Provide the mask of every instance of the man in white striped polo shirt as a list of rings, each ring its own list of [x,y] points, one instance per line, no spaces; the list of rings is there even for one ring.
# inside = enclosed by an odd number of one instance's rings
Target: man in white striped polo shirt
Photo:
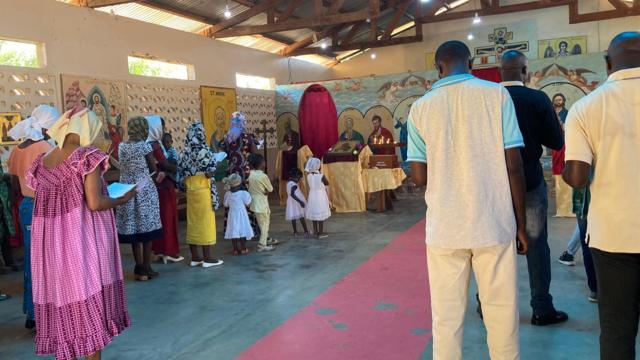
[[[471,54],[466,45],[458,41],[448,41],[438,48],[435,59],[441,78],[427,94],[413,104],[410,112],[408,126],[408,159],[411,163],[413,181],[418,185],[428,184],[425,197],[428,207],[426,223],[427,256],[433,321],[433,360],[461,360],[462,334],[470,274],[473,267],[482,303],[491,359],[519,359],[516,252],[526,254],[528,241],[525,229],[525,182],[520,151],[524,144],[517,120],[513,103],[506,89],[498,84],[480,80],[471,75]]]

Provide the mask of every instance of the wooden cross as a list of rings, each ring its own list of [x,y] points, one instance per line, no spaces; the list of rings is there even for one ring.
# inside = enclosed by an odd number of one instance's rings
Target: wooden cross
[[[273,127],[267,128],[268,121],[266,120],[261,120],[260,123],[262,127],[263,128],[255,130],[256,134],[262,134],[264,139],[263,146],[264,157],[265,165],[265,172],[266,174],[268,170],[267,155],[267,135],[270,134],[274,134],[277,130]]]

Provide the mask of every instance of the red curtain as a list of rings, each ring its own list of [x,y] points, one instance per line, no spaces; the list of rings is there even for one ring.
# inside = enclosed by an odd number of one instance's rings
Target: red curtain
[[[498,67],[493,67],[489,68],[472,69],[472,74],[478,78],[485,80],[494,82],[499,83],[501,82],[501,75]]]
[[[315,84],[308,87],[305,91],[301,99],[299,107],[299,118],[301,142],[304,145],[308,145],[315,157],[322,158],[331,146],[332,147],[338,140],[338,120],[336,107],[329,91],[325,87]]]

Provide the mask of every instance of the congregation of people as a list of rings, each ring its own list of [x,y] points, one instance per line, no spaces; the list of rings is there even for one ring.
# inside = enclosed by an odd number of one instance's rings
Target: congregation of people
[[[640,32],[623,32],[614,37],[605,56],[608,79],[602,86],[578,101],[568,111],[564,108],[565,98],[559,93],[551,101],[544,92],[525,87],[529,61],[521,51],[507,50],[501,57],[502,84],[480,80],[471,74],[473,60],[469,48],[461,41],[447,41],[438,48],[435,59],[440,78],[429,92],[412,105],[408,125],[408,154],[414,183],[427,186],[425,197],[428,207],[426,221],[427,260],[432,310],[433,360],[462,359],[463,331],[469,281],[473,270],[478,288],[478,310],[486,328],[490,359],[519,359],[521,353],[519,343],[520,316],[518,307],[517,254],[526,255],[530,292],[531,324],[539,327],[569,321],[569,314],[555,308],[550,291],[551,272],[547,222],[548,196],[540,160],[544,146],[553,150],[555,181],[563,181],[574,189],[572,207],[579,223],[569,247],[557,260],[566,265],[575,265],[573,254],[582,246],[590,302],[597,302],[600,328],[600,359],[631,360],[636,358],[636,340],[640,310],[640,249],[635,232],[639,224],[640,198],[636,190],[640,181],[638,167],[640,151]]]
[[[462,360],[463,329],[471,273],[476,274],[478,311],[485,324],[490,357],[495,360],[520,358],[517,253],[526,256],[530,292],[531,324],[538,327],[568,322],[569,314],[556,308],[550,291],[551,257],[548,239],[548,190],[540,160],[546,147],[564,155],[560,177],[572,187],[577,226],[571,244],[558,260],[570,265],[578,248],[582,248],[590,301],[598,302],[601,359],[634,359],[640,306],[640,249],[634,233],[639,224],[640,198],[634,190],[640,183],[640,136],[640,32],[624,32],[612,39],[605,60],[609,76],[605,84],[566,110],[560,94],[550,100],[545,93],[525,87],[528,70],[527,56],[516,50],[506,51],[501,58],[502,85],[471,76],[472,54],[461,41],[447,41],[439,47],[434,57],[441,79],[412,106],[406,126],[407,153],[413,183],[426,187],[426,246],[432,314],[433,360]],[[135,264],[132,273],[136,281],[152,281],[161,275],[152,266],[153,262],[174,263],[184,262],[179,241],[178,191],[186,194],[186,242],[190,251],[189,267],[207,269],[224,265],[214,251],[217,240],[216,211],[224,211],[223,238],[231,242],[235,257],[250,253],[247,241],[257,239],[256,252],[273,252],[280,241],[269,235],[272,216],[268,196],[274,191],[257,139],[247,130],[245,115],[233,112],[228,132],[214,143],[208,139],[202,122],[189,123],[185,143],[179,153],[161,117],[153,115],[128,119],[128,138],[117,145],[117,158],[93,146],[103,127],[98,115],[80,106],[61,114],[55,108],[42,104],[25,120],[13,127],[8,135],[20,141],[8,159],[9,180],[0,181],[0,233],[4,263],[15,270],[24,269],[24,299],[25,327],[35,331],[35,353],[63,359],[100,359],[102,349],[131,325],[126,298],[120,244],[130,244]],[[326,238],[325,221],[333,215],[327,191],[330,185],[318,158],[309,158],[304,169],[292,168],[286,183],[285,221],[290,222],[294,236]],[[19,219],[25,250],[21,267],[13,258],[7,238],[16,233],[14,215]],[[122,196],[110,197],[104,175],[111,169],[119,170],[119,183],[136,185]],[[224,196],[220,197],[215,177],[223,157],[229,163],[224,179]]]
[[[268,197],[273,188],[265,170],[265,158],[257,152],[255,137],[247,132],[244,114],[237,112],[232,115],[230,131],[218,145],[226,154],[221,157],[207,142],[204,128],[201,122],[190,123],[182,152],[177,151],[161,117],[154,115],[130,118],[128,122],[128,139],[117,145],[117,159],[94,146],[103,125],[95,113],[79,106],[61,115],[56,108],[40,104],[31,116],[11,129],[10,136],[22,142],[13,149],[8,162],[10,181],[0,182],[2,252],[4,264],[16,271],[24,269],[23,309],[26,316],[25,328],[35,330],[35,353],[39,355],[54,354],[57,359],[100,358],[102,349],[131,324],[126,302],[124,274],[119,244],[130,244],[135,263],[133,274],[136,281],[149,281],[161,275],[151,267],[153,262],[177,263],[186,259],[181,255],[178,231],[179,221],[177,191],[186,193],[186,241],[191,252],[190,267],[212,268],[222,265],[224,261],[213,256],[213,247],[217,241],[215,213],[222,205],[225,209],[224,239],[233,241],[233,255],[248,254],[247,240],[258,239],[257,252],[272,251],[279,241],[269,236],[270,212]],[[325,237],[322,225],[331,215],[325,178],[320,172],[320,159],[312,158],[306,166],[310,192],[308,201],[299,186],[304,174],[298,169],[293,169],[287,186],[288,198],[285,220],[292,222],[294,235]],[[21,267],[13,257],[8,238],[15,233],[12,203],[18,203],[19,219],[25,250]],[[134,185],[132,189],[117,198],[110,197],[104,175],[111,169],[119,170],[119,183]],[[214,175],[225,156],[228,160],[224,198],[220,201]],[[313,221],[314,233],[308,231],[305,219]],[[297,233],[296,222],[301,223],[305,233]],[[1,301],[11,297],[0,292]]]

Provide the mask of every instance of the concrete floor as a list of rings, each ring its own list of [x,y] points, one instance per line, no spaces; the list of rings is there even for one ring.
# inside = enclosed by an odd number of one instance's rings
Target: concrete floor
[[[244,257],[231,257],[229,243],[220,240],[215,252],[225,260],[223,267],[210,269],[188,268],[185,263],[154,266],[161,274],[159,279],[143,283],[132,281],[132,258],[128,248],[123,247],[124,264],[127,277],[127,295],[133,326],[106,348],[104,359],[232,359],[286,321],[326,290],[369,259],[391,241],[424,217],[424,202],[419,196],[402,198],[396,205],[395,211],[383,214],[338,214],[326,224],[331,237],[321,240],[288,239],[291,225],[283,223],[283,208],[273,207],[272,234],[287,241],[271,253],[253,253]],[[587,301],[588,290],[580,255],[576,267],[567,267],[554,261],[565,247],[576,220],[550,218],[549,229],[552,252],[552,291],[556,307],[569,313],[570,321],[564,325],[542,328],[529,326],[530,316],[528,278],[524,258],[520,259],[520,274],[521,345],[523,359],[596,359],[598,352],[598,326],[596,306]],[[0,304],[0,359],[35,359],[32,334],[23,328],[24,318],[21,311],[21,275],[0,275],[0,289],[14,295],[13,299]],[[475,313],[474,289],[471,288],[465,330],[464,359],[488,359],[482,322]],[[430,344],[425,344],[422,359],[431,359]],[[376,359],[374,349],[366,359]],[[183,255],[189,254],[185,246]]]

